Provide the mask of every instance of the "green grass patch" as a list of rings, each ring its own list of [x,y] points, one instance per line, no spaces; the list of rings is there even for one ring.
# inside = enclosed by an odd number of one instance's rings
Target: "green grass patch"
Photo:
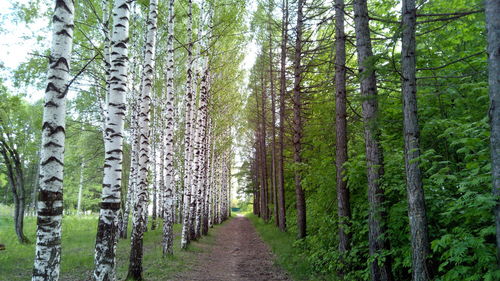
[[[189,270],[196,262],[197,253],[209,250],[214,241],[218,226],[211,229],[209,234],[198,241],[192,242],[186,251],[180,250],[180,240],[181,224],[174,225],[174,255],[166,258],[162,258],[162,224],[157,229],[147,231],[144,236],[144,258],[143,263],[145,280],[167,280],[182,271]],[[97,216],[64,216],[63,221],[61,275],[60,280],[89,280],[94,267],[94,250],[97,225]],[[32,243],[27,245],[20,244],[17,240],[13,227],[13,221],[9,212],[3,208],[0,214],[0,243],[6,245],[6,250],[0,252],[0,280],[14,281],[19,280],[30,280],[32,271],[35,249],[36,217],[25,217],[25,233]],[[121,239],[117,246],[117,280],[124,280],[128,270],[130,247],[130,236],[129,239]]]
[[[301,249],[300,243],[297,242],[295,234],[287,232],[282,232],[274,225],[270,223],[266,223],[260,218],[252,214],[247,214],[246,217],[249,218],[252,223],[261,237],[270,247],[277,258],[276,263],[289,273],[293,280],[329,280],[323,276],[318,276],[315,272],[312,265],[308,261]]]

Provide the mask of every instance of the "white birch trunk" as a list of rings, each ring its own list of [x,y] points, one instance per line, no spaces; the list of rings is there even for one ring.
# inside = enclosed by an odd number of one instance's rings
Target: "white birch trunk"
[[[77,208],[77,215],[81,215],[81,205],[82,199],[83,185],[84,175],[85,163],[82,159],[82,161],[80,169],[79,189],[78,193]]]
[[[116,280],[116,268],[115,254],[117,238],[118,217],[121,201],[121,187],[123,148],[123,136],[125,109],[125,94],[127,90],[128,68],[128,49],[129,5],[126,0],[118,0],[114,2],[113,13],[113,32],[111,40],[111,47],[110,58],[111,66],[109,80],[109,94],[106,108],[105,151],[105,157],[102,199],[96,238],[95,255],[95,267],[93,276],[94,280]]]
[[[175,0],[169,0],[168,13],[168,27],[167,50],[167,64],[166,79],[167,83],[166,90],[165,119],[166,123],[165,132],[165,160],[165,187],[164,214],[163,237],[162,244],[163,252],[163,256],[169,255],[173,255],[173,242],[174,206],[173,204],[174,200],[175,185],[174,174],[174,145],[174,141],[173,137],[174,131],[174,92],[173,78],[174,56],[173,42],[174,30],[174,8]]]
[[[132,132],[131,137],[132,144],[131,151],[131,159],[130,172],[127,192],[127,196],[125,208],[124,212],[123,217],[122,227],[120,237],[126,240],[128,233],[128,227],[129,217],[130,211],[134,204],[135,193],[134,192],[137,178],[138,160],[139,141],[138,136],[138,125],[137,121],[138,117],[138,109],[136,101],[132,101],[132,115],[131,128]]]
[[[187,31],[189,39],[188,50],[187,88],[185,99],[185,104],[186,108],[185,115],[185,133],[184,140],[185,150],[184,154],[185,158],[184,167],[184,186],[183,209],[183,223],[181,241],[181,248],[186,249],[190,239],[189,235],[190,225],[191,186],[192,148],[191,137],[193,97],[193,65],[192,50],[193,46],[192,31],[192,0],[188,0],[189,5],[188,16],[188,24]]]
[[[154,66],[154,58],[156,42],[157,24],[157,0],[150,0],[144,58],[144,64],[141,83],[141,99],[139,121],[140,138],[139,145],[139,175],[136,193],[136,200],[133,211],[133,229],[131,237],[131,248],[129,269],[127,278],[135,280],[142,280],[142,273],[143,269],[142,265],[143,251],[143,236],[147,226],[148,188],[148,177],[150,145],[150,125],[149,127],[151,95]]]
[[[40,173],[39,190],[37,206],[37,221],[36,246],[32,281],[44,280],[58,280],[60,272],[61,246],[61,227],[63,208],[63,181],[66,99],[68,88],[73,31],[74,9],[74,1],[64,0],[56,0],[52,21],[53,30],[46,91],[44,105],[42,133],[42,144],[40,156]]]

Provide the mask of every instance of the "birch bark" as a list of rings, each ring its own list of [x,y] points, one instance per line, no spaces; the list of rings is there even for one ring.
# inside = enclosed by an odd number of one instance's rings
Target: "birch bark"
[[[138,280],[143,280],[142,275],[143,269],[142,265],[143,251],[143,236],[147,226],[148,204],[148,179],[150,156],[150,135],[151,135],[149,122],[150,118],[151,95],[154,67],[154,59],[156,43],[157,23],[157,0],[150,0],[149,9],[144,57],[144,63],[141,84],[141,99],[139,119],[139,128],[140,132],[139,136],[139,174],[136,192],[136,200],[133,211],[133,228],[131,238],[131,248],[129,268],[127,279]]]
[[[183,222],[181,238],[181,248],[186,249],[190,239],[189,235],[190,225],[190,218],[191,188],[191,173],[192,159],[191,157],[192,153],[191,126],[193,125],[191,122],[192,118],[193,86],[193,65],[192,50],[193,46],[192,31],[192,0],[188,0],[188,24],[187,31],[189,39],[188,46],[188,58],[187,81],[187,89],[185,99],[186,112],[185,113],[185,129],[184,142],[185,148],[184,155],[185,159],[184,166],[184,180],[183,213]]]
[[[56,0],[54,12],[52,19],[52,41],[45,94],[42,131],[42,144],[40,156],[40,176],[37,209],[37,224],[35,256],[32,281],[48,280],[58,280],[60,272],[61,246],[61,227],[63,207],[63,181],[66,99],[68,88],[74,21],[74,3],[70,0]]]
[[[173,203],[175,188],[175,182],[173,178],[174,174],[174,157],[174,141],[173,137],[174,131],[174,87],[173,83],[174,51],[173,47],[174,25],[174,8],[175,0],[169,0],[168,9],[168,28],[167,49],[166,96],[165,117],[166,121],[165,136],[165,190],[164,213],[163,238],[162,242],[163,250],[163,256],[169,255],[173,255],[173,224],[174,216]]]
[[[125,94],[127,90],[128,68],[128,49],[129,5],[126,0],[118,0],[114,2],[113,13],[113,31],[111,41],[110,61],[111,65],[109,77],[109,94],[106,108],[105,151],[105,157],[103,187],[101,199],[101,204],[96,239],[93,280],[115,280],[115,268],[116,264],[115,257],[115,252],[117,239],[118,217],[121,201],[121,187],[123,148],[123,134],[125,110]]]

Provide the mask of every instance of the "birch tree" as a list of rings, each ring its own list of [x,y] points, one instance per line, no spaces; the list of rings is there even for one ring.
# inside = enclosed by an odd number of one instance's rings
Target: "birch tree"
[[[103,186],[101,200],[102,200],[96,237],[95,256],[95,267],[93,275],[94,280],[115,280],[116,266],[115,256],[117,237],[118,217],[121,201],[121,189],[123,146],[123,134],[125,110],[125,94],[127,90],[128,68],[128,50],[129,6],[128,2],[124,0],[116,0],[113,7],[113,30],[111,40],[109,91],[105,127],[105,157]]]
[[[74,5],[73,1],[67,0],[56,0],[52,20],[52,43],[50,51],[47,85],[45,92],[42,132],[42,143],[40,157],[40,175],[37,208],[37,226],[35,255],[32,281],[58,280],[60,273],[61,247],[61,229],[63,206],[63,179],[66,107],[66,96],[68,92],[70,64],[73,37]]]
[[[192,30],[192,0],[188,0],[188,24],[187,28],[188,38],[188,61],[185,102],[185,110],[184,147],[184,180],[183,211],[183,219],[181,243],[181,248],[186,249],[191,238],[189,237],[190,225],[190,216],[191,198],[192,194],[191,191],[192,187],[191,184],[192,148],[192,140],[191,127],[195,125],[192,124],[193,90],[193,64],[192,51],[193,47]]]
[[[147,226],[147,220],[146,220],[148,209],[148,180],[150,157],[150,116],[151,96],[154,68],[154,59],[156,43],[157,23],[157,0],[150,0],[148,18],[146,26],[147,30],[145,45],[144,62],[141,84],[141,98],[139,118],[139,147],[138,180],[135,195],[136,199],[133,211],[133,228],[131,238],[131,248],[129,268],[127,279],[138,280],[143,280],[142,276],[143,268],[142,264],[143,254],[143,236]]]
[[[174,53],[173,38],[174,40],[174,8],[175,0],[169,0],[168,5],[168,23],[167,46],[167,64],[166,79],[167,83],[166,88],[166,98],[164,111],[166,124],[165,133],[165,189],[164,214],[163,237],[162,243],[164,256],[173,254],[173,227],[174,219],[173,204],[175,188],[174,173],[174,138],[174,87],[173,83]]]

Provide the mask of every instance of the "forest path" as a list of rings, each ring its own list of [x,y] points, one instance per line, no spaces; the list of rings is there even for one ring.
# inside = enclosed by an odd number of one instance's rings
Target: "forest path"
[[[191,270],[181,273],[172,280],[176,280],[235,281],[290,280],[282,269],[273,264],[274,257],[267,246],[262,240],[249,220],[243,216],[238,216],[223,224],[217,232],[214,244],[210,245],[208,251],[204,251],[198,254],[196,265]]]

